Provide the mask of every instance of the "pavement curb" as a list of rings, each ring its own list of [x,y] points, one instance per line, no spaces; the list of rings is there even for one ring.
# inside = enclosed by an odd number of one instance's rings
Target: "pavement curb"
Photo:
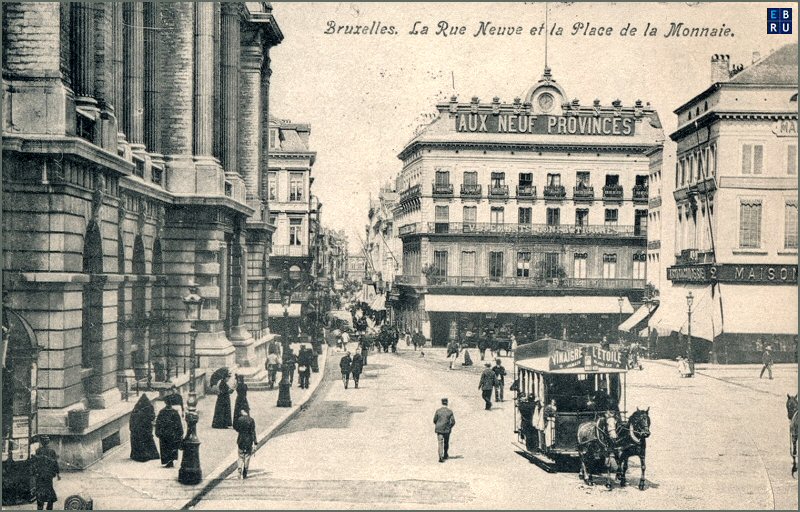
[[[312,385],[309,393],[302,403],[298,403],[285,417],[279,418],[258,434],[259,441],[253,453],[254,454],[266,444],[274,435],[280,429],[306,408],[306,405],[316,394],[325,378],[330,353],[326,353],[324,364],[320,368],[320,378]],[[181,510],[187,510],[194,506],[217,485],[231,474],[237,470],[238,462],[238,452],[234,452],[228,456],[218,468],[213,471],[203,482],[194,496],[178,508]]]

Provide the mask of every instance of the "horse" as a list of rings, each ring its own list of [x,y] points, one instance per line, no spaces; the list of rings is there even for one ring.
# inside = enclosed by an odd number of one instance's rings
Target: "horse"
[[[789,430],[790,436],[790,455],[792,459],[792,466],[791,473],[794,478],[797,472],[797,458],[798,452],[797,447],[799,426],[798,425],[798,396],[796,395],[792,396],[787,394],[787,400],[786,405],[787,411],[787,415],[790,421],[790,426]]]
[[[598,461],[602,461],[605,465],[607,474],[606,487],[610,490],[612,486],[610,475],[610,456],[615,446],[619,436],[617,431],[618,423],[616,416],[608,415],[593,421],[585,422],[580,424],[577,431],[578,450],[581,466],[579,477],[589,485],[594,485],[591,470]]]
[[[619,430],[620,435],[615,446],[614,454],[617,464],[617,473],[616,477],[622,487],[626,486],[626,474],[628,466],[628,459],[633,456],[638,456],[641,464],[641,474],[638,488],[643,491],[645,487],[645,473],[646,441],[650,434],[650,426],[649,407],[643,411],[637,407],[636,411],[632,414],[627,422],[620,425]]]

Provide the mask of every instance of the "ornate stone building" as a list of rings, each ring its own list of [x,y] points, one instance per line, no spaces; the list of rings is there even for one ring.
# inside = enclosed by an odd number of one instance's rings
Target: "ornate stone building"
[[[69,466],[82,468],[128,437],[127,418],[132,405],[126,397],[140,389],[188,383],[190,330],[182,299],[194,281],[204,298],[197,342],[200,367],[238,366],[241,373],[255,374],[263,365],[268,303],[267,268],[273,227],[268,222],[267,198],[262,176],[266,175],[270,73],[269,49],[284,39],[267,3],[18,3],[3,4],[3,192],[3,283],[9,306],[30,324],[39,352],[29,410],[15,408],[14,414],[33,418],[28,434],[48,434],[57,442],[60,455]],[[4,438],[20,434],[4,429]]]

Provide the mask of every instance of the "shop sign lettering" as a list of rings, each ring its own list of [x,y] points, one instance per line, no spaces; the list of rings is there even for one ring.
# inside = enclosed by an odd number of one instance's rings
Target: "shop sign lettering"
[[[461,113],[456,116],[456,131],[472,133],[508,133],[531,134],[562,135],[626,136],[631,136],[635,134],[635,121],[634,117],[610,116],[558,116],[518,114]]]

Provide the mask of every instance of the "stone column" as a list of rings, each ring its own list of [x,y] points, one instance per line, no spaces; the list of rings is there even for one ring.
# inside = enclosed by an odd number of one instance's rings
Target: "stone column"
[[[213,121],[213,154],[217,159],[221,160],[221,104],[221,73],[220,64],[221,12],[220,3],[215,2],[212,4],[213,10],[213,70],[214,80],[213,103],[214,110]]]
[[[100,116],[99,121],[95,126],[95,143],[113,154],[117,154],[117,124],[114,100],[114,81],[113,14],[113,4],[108,2],[95,4],[95,40],[94,44],[95,72],[95,92],[94,96],[100,109]]]
[[[257,210],[254,220],[260,220],[260,206],[258,185],[261,162],[261,70],[263,58],[261,47],[260,31],[252,29],[242,33],[241,57],[240,66],[240,91],[239,122],[238,170],[245,181],[247,204]]]
[[[123,93],[124,62],[123,49],[124,16],[122,3],[115,2],[111,4],[112,12],[112,27],[111,31],[113,54],[113,77],[112,75],[113,89],[112,102],[116,109],[117,123],[117,140],[118,144],[124,143],[125,139],[123,118],[125,101]]]
[[[85,2],[71,4],[72,10],[71,14],[72,28],[71,40],[72,46],[72,83],[76,98],[76,102],[79,106],[96,108],[96,102],[94,98],[95,76],[95,19],[94,4]]]
[[[220,63],[222,79],[221,102],[220,109],[222,142],[220,147],[222,164],[225,172],[238,172],[237,158],[238,138],[237,124],[239,95],[240,22],[240,6],[236,3],[225,2],[221,6],[221,20]]]
[[[195,57],[194,80],[194,140],[193,147],[195,155],[204,156],[211,156],[213,147],[213,116],[214,64],[213,55],[214,43],[213,39],[214,3],[198,3],[195,7],[195,28],[194,45]]]
[[[267,183],[269,168],[269,96],[270,80],[272,72],[270,66],[270,59],[267,51],[262,61],[261,80],[261,90],[260,94],[261,104],[261,145],[262,149],[260,167],[260,194],[261,201],[265,204],[264,219],[268,219],[269,206],[268,203]]]
[[[144,118],[143,139],[148,151],[157,154],[161,153],[160,132],[160,105],[159,101],[160,87],[158,72],[158,58],[159,38],[158,31],[160,18],[159,14],[160,4],[148,1],[144,5],[144,25],[149,29],[144,31],[143,37],[144,59],[144,75],[143,98]]]
[[[137,2],[124,2],[124,44],[125,48],[124,63],[124,97],[122,121],[126,135],[135,150],[144,148],[144,84],[145,62],[144,25],[145,27],[144,4]]]

